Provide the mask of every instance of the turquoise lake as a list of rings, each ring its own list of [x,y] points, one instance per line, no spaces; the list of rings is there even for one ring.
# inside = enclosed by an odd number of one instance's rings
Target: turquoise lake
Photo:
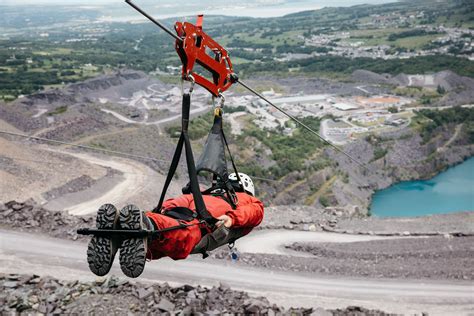
[[[420,216],[434,214],[458,212],[459,211],[474,211],[474,157],[454,167],[450,168],[429,180],[401,182],[386,189],[378,191],[374,194],[371,209],[372,216],[383,217],[401,217]]]

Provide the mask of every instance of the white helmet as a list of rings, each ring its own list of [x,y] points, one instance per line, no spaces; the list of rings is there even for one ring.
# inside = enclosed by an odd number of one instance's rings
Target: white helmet
[[[252,180],[248,175],[239,172],[239,176],[242,183],[243,187],[245,191],[253,196],[255,196],[255,188]],[[238,180],[236,173],[233,173],[228,176],[229,180],[233,182],[237,182]]]

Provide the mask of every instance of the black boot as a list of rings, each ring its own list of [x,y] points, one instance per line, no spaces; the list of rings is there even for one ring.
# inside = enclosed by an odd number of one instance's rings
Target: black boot
[[[148,246],[148,240],[146,236],[142,238],[130,238],[123,240],[120,249],[120,265],[122,270],[125,275],[132,278],[136,278],[143,272],[146,261],[146,257]],[[155,229],[148,217],[134,205],[129,205],[120,210],[120,225],[121,229],[140,230],[140,229],[153,230]]]
[[[94,236],[89,242],[87,252],[87,260],[91,271],[98,276],[106,275],[110,270],[116,253],[120,245],[120,239],[109,237]],[[119,213],[113,204],[104,204],[98,210],[96,218],[96,227],[99,229],[117,229],[119,222]]]

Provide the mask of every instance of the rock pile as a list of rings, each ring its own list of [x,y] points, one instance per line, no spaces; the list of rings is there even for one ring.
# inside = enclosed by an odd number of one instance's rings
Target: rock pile
[[[339,233],[387,236],[458,236],[474,236],[474,227],[472,224],[474,220],[474,212],[468,211],[446,214],[438,214],[427,216],[404,218],[381,218],[377,217],[361,218],[353,218],[349,219],[343,218],[339,219],[335,225],[325,225],[320,227],[324,230]]]
[[[97,181],[93,179],[87,175],[83,175],[78,177],[59,187],[54,188],[49,191],[42,194],[42,197],[48,201],[69,193],[77,192],[85,190],[95,184]]]
[[[34,201],[30,200],[23,203],[12,201],[0,205],[0,227],[24,231],[43,233],[59,238],[65,238],[74,240],[86,237],[76,235],[76,229],[83,227],[93,227],[95,222],[92,216],[86,217],[82,217],[70,215],[64,212],[54,212],[46,210],[37,205]]]
[[[310,206],[294,205],[289,206],[277,206],[267,207],[265,210],[265,219],[259,227],[263,229],[284,229],[293,230],[316,231],[322,231],[321,227],[329,226],[331,227],[335,225],[340,218],[348,218],[349,215],[345,212],[341,214],[336,214],[330,210],[323,209]]]
[[[42,194],[42,196],[45,200],[49,201],[67,194],[78,192],[85,190],[91,187],[99,181],[99,180],[94,179],[87,175],[83,175],[76,178],[66,183],[61,186],[54,188]],[[115,169],[109,168],[111,167],[106,167],[106,175],[103,177],[112,177],[116,175],[120,175],[122,173]]]
[[[97,314],[101,313],[119,315],[139,314],[198,315],[243,314],[270,315],[389,315],[379,311],[372,311],[359,307],[351,307],[331,311],[327,311],[320,308],[316,309],[295,308],[285,309],[271,303],[264,297],[251,298],[247,293],[233,290],[227,285],[223,284],[210,288],[186,285],[178,287],[172,287],[167,284],[151,284],[134,283],[112,276],[105,278],[100,278],[93,282],[63,281],[48,277],[41,277],[34,275],[0,274],[0,314],[17,313],[32,314],[36,313],[47,314]]]
[[[70,215],[65,212],[56,212],[45,209],[38,205],[32,200],[24,202],[11,201],[4,204],[0,204],[0,227],[13,228],[23,231],[39,232],[47,234],[54,237],[66,238],[75,240],[84,236],[78,236],[75,232],[78,228],[89,227],[94,227],[94,216],[83,217]],[[258,229],[282,229],[312,231],[320,231],[326,227],[334,227],[340,219],[348,218],[346,212],[342,215],[334,213],[330,210],[298,205],[289,207],[285,206],[268,207],[265,212],[265,220]]]

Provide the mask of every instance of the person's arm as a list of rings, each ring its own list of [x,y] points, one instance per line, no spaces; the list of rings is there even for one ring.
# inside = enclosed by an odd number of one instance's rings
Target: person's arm
[[[174,198],[169,199],[164,202],[163,205],[162,210],[166,211],[176,207],[184,207],[189,208],[191,207],[192,197],[191,195],[181,195],[181,196]]]
[[[255,227],[259,225],[263,219],[264,211],[264,207],[262,202],[256,198],[248,195],[248,199],[243,200],[239,198],[239,203],[236,209],[226,212],[226,215],[230,217],[232,221],[231,226],[225,225],[228,227],[232,226],[236,228],[241,227]]]

